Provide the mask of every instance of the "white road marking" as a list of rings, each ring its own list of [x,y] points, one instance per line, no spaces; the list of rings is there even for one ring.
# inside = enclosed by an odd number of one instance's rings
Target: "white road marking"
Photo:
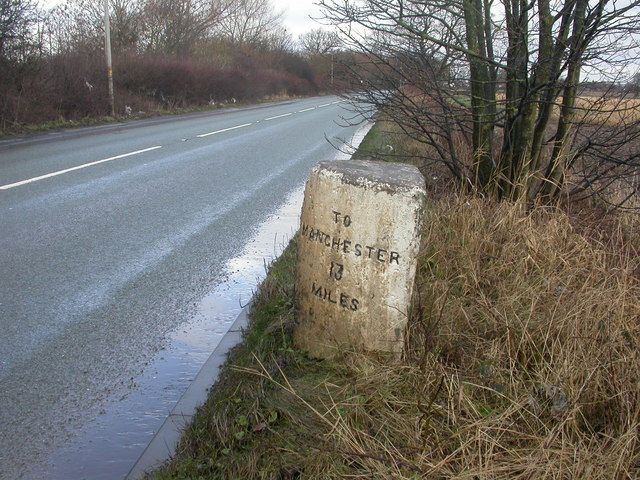
[[[248,124],[244,124],[232,127],[219,130],[203,134],[197,135],[198,138],[201,138],[220,133],[237,129],[247,127],[252,125],[252,123],[246,123]]]
[[[268,117],[263,120],[267,121],[272,120],[280,118],[289,116],[293,114],[293,112],[289,112],[291,113],[288,113],[271,117]]]
[[[319,105],[318,108],[321,108],[326,107],[331,105],[331,103],[329,103],[327,104]]]
[[[298,111],[298,113],[301,113],[313,110],[317,107],[310,107],[312,108],[308,108]]]
[[[38,181],[44,179],[64,174],[73,171],[82,169],[99,164],[135,155],[158,149],[162,148],[162,146],[156,146],[123,154],[92,162],[77,166],[62,170],[32,178],[6,185],[0,186],[0,190],[5,190]]]

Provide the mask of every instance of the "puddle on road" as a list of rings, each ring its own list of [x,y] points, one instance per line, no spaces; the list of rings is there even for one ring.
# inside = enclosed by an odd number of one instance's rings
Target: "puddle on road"
[[[110,402],[98,417],[85,426],[70,444],[54,452],[45,466],[32,473],[36,479],[41,474],[50,479],[106,479],[123,478],[137,460],[214,349],[228,330],[265,275],[265,266],[279,255],[297,230],[303,195],[303,186],[299,186],[286,200],[283,205],[260,226],[241,254],[228,262],[220,284],[199,302],[196,315],[187,323],[168,334],[166,344],[170,346],[159,352],[145,368],[141,376],[131,379],[131,393],[124,397]]]
[[[52,453],[47,462],[25,475],[30,478],[111,480],[125,477],[220,341],[266,274],[265,265],[279,256],[297,230],[305,185],[300,185],[288,196],[283,205],[260,226],[241,254],[228,262],[220,284],[199,302],[196,316],[167,335],[167,347],[156,354],[140,376],[131,379],[130,393],[121,398],[109,399],[98,417],[86,424],[70,442]],[[335,159],[348,159],[373,124],[366,124],[357,130],[348,146],[336,155]]]

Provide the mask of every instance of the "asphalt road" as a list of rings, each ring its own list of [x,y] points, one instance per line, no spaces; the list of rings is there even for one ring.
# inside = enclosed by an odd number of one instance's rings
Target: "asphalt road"
[[[319,97],[256,107],[147,120],[0,141],[0,478],[16,478],[31,463],[56,447],[87,421],[92,405],[124,388],[163,341],[163,335],[193,315],[190,307],[224,279],[219,275],[226,261],[238,253],[249,239],[253,227],[277,208],[289,192],[300,186],[317,160],[335,157],[335,149],[326,139],[348,139],[357,128],[344,126],[341,116],[350,116],[336,97]]]

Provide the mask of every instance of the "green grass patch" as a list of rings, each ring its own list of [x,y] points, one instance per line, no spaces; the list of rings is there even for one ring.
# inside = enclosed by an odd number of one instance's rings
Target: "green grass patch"
[[[362,141],[357,151],[353,154],[352,158],[356,160],[361,160],[404,161],[410,154],[404,137],[392,123],[382,119],[378,119]]]
[[[296,244],[295,238],[281,256],[269,269],[268,275],[258,291],[250,316],[250,324],[244,335],[242,344],[232,350],[217,383],[205,405],[199,409],[192,423],[185,432],[174,459],[149,477],[154,479],[195,478],[292,478],[309,462],[315,462],[317,441],[304,440],[309,436],[316,436],[318,418],[300,402],[294,391],[312,392],[319,385],[337,380],[337,376],[331,364],[310,359],[292,346],[291,331],[294,320],[294,288]]]
[[[384,134],[380,122],[376,122],[365,136],[356,152],[352,156],[352,158],[358,160],[369,159],[375,155],[384,145]]]

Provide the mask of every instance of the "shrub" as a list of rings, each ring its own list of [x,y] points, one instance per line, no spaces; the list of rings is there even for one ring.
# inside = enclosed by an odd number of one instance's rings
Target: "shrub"
[[[310,66],[296,55],[238,49],[231,62],[213,62],[204,57],[194,58],[177,58],[154,54],[127,54],[114,58],[114,79],[116,111],[122,113],[126,105],[137,111],[170,110],[174,108],[203,106],[213,102],[252,101],[277,95],[304,95],[318,92]],[[3,64],[0,69],[0,128],[4,131],[18,128],[22,125],[60,119],[71,120],[86,117],[95,117],[108,114],[107,84],[102,55],[98,52],[75,51],[20,64]]]

